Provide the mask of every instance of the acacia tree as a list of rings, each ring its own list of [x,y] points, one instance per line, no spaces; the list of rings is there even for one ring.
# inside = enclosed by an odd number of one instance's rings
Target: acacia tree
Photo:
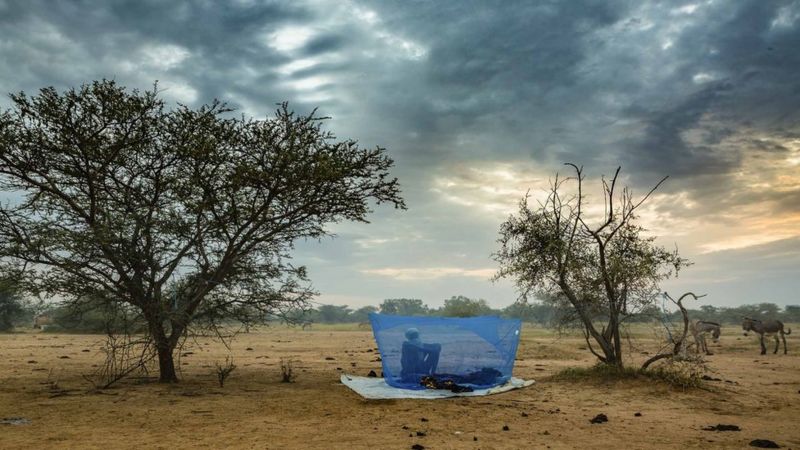
[[[393,162],[382,148],[363,149],[353,140],[335,140],[315,114],[296,115],[283,103],[274,117],[263,120],[230,117],[230,109],[218,101],[196,109],[182,105],[168,110],[156,91],[129,90],[105,79],[60,93],[53,88],[42,89],[38,96],[11,95],[12,108],[0,114],[0,189],[22,195],[21,202],[0,206],[0,255],[4,265],[29,265],[22,283],[30,290],[59,296],[75,306],[90,299],[139,311],[157,351],[161,382],[177,382],[173,354],[181,338],[193,327],[216,326],[229,318],[252,324],[282,310],[304,305],[312,294],[304,267],[296,267],[288,261],[295,240],[329,235],[325,225],[345,220],[366,222],[371,203],[388,203],[404,209],[397,180],[388,174]]]
[[[667,178],[662,180],[637,202],[630,189],[616,190],[620,167],[610,181],[603,179],[604,212],[597,225],[590,225],[583,187],[583,169],[568,163],[577,173],[574,177],[560,178],[557,174],[544,200],[532,207],[529,195],[522,199],[518,212],[501,225],[499,242],[502,247],[494,256],[501,266],[496,278],[509,277],[514,279],[523,302],[531,296],[550,298],[567,305],[574,314],[570,316],[582,329],[589,349],[602,363],[623,367],[621,325],[633,313],[645,306],[653,304],[660,291],[658,283],[679,271],[688,262],[678,256],[677,250],[669,251],[654,243],[655,238],[645,236],[645,229],[636,224],[636,211]]]

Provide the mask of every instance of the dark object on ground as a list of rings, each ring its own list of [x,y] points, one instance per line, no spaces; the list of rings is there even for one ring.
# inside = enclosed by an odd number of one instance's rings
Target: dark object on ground
[[[90,352],[90,350],[88,349],[83,349],[82,352]]]
[[[429,389],[439,389],[448,390],[455,393],[466,392],[471,392],[474,390],[470,387],[457,384],[451,379],[441,379],[435,376],[423,376],[420,380],[420,384]]]
[[[707,375],[703,375],[701,378],[702,380],[711,381],[723,381],[722,379],[718,378],[711,377]]]
[[[643,415],[639,412],[637,412],[633,415],[636,417],[640,417]]]
[[[37,364],[37,361],[33,360],[30,360],[26,362],[29,364]]]
[[[63,359],[70,359],[70,357],[66,355],[62,355],[64,356],[61,356],[58,358]]]
[[[422,437],[426,436],[426,433],[422,431],[417,431],[415,436]]]
[[[775,442],[770,440],[764,439],[755,439],[748,444],[753,447],[764,448],[780,448],[782,447]]]
[[[480,370],[472,372],[465,375],[445,374],[435,374],[428,376],[424,376],[420,378],[420,384],[430,389],[446,389],[456,393],[463,392],[472,392],[473,388],[469,386],[464,386],[465,384],[481,386],[491,386],[496,382],[497,378],[502,376],[502,373],[494,368],[485,367]]]
[[[509,427],[506,425],[504,425],[502,429],[504,431],[509,431]]]
[[[329,360],[332,361],[336,359],[332,357],[331,357],[325,357],[325,360]]]
[[[253,348],[252,347],[248,347],[247,346],[246,351],[253,351]]]
[[[528,414],[526,412],[522,412],[521,415],[523,417],[528,417]]]
[[[408,430],[409,428],[409,427],[405,425],[404,424],[401,428],[405,430]]]
[[[428,422],[429,420],[427,418],[423,417],[419,419],[421,420],[419,421],[424,422]]]
[[[741,427],[734,425],[723,424],[719,424],[715,426],[710,426],[702,428],[702,430],[709,431],[741,431]]]
[[[370,370],[370,371],[367,376],[370,377],[377,377],[377,375],[375,371],[374,370]]]
[[[476,436],[474,436],[473,439],[473,441],[478,441],[478,437]]]
[[[422,445],[418,444],[414,444],[411,448],[413,449],[411,450],[423,450],[426,448]]]
[[[603,423],[608,422],[608,417],[604,414],[603,413],[596,415],[594,418],[590,419],[590,423],[595,424]]]
[[[23,417],[10,417],[6,418],[0,419],[0,424],[5,425],[26,425],[31,423],[32,422],[28,419]]]

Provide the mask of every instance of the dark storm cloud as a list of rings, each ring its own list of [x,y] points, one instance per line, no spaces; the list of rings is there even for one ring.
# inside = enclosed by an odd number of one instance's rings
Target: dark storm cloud
[[[553,174],[566,160],[585,165],[593,175],[610,172],[619,164],[639,191],[666,175],[672,176],[661,192],[686,194],[665,199],[656,211],[681,220],[766,204],[763,214],[800,211],[800,192],[786,177],[786,159],[800,158],[792,141],[800,137],[800,2],[762,0],[677,2],[597,1],[393,1],[225,2],[57,2],[0,0],[0,93],[37,90],[51,84],[61,89],[99,78],[113,78],[130,87],[149,88],[156,78],[168,99],[196,105],[220,98],[259,118],[273,110],[276,102],[287,100],[301,112],[318,106],[338,136],[358,139],[364,146],[385,145],[397,162],[397,169],[410,209],[405,215],[378,209],[371,226],[338,229],[339,239],[319,250],[315,243],[299,244],[298,257],[316,261],[318,283],[328,289],[365,284],[356,273],[367,266],[459,266],[471,269],[487,268],[498,225],[475,200],[489,172],[469,172],[471,167],[504,162]],[[432,186],[435,179],[449,176],[478,177],[457,204]],[[750,188],[773,183],[773,178],[784,180],[779,187]],[[497,295],[513,299],[511,289],[502,287]],[[738,218],[728,215],[718,220],[734,224]],[[380,283],[373,283],[375,296],[382,290]]]

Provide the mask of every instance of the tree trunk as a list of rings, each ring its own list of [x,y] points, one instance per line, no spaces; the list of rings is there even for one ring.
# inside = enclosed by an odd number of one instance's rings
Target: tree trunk
[[[164,383],[177,383],[178,379],[176,373],[173,355],[173,351],[168,344],[163,346],[159,344],[157,344],[159,367],[159,382]]]
[[[174,362],[173,353],[174,347],[164,331],[163,324],[158,314],[153,314],[149,315],[145,312],[145,317],[149,323],[149,327],[152,338],[156,346],[158,356],[159,368],[159,382],[164,383],[177,383],[178,381]]]

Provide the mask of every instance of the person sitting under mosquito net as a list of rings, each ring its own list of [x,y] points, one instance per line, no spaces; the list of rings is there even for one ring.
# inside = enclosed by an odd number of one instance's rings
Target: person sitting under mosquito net
[[[405,331],[406,340],[402,343],[401,362],[401,377],[405,380],[415,382],[419,381],[420,377],[431,375],[436,372],[441,351],[441,345],[436,343],[423,343],[420,337],[419,329],[414,328],[410,328]]]

